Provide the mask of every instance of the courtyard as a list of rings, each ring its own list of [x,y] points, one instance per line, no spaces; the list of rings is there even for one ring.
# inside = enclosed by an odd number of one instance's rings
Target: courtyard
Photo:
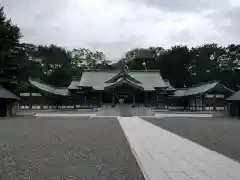
[[[76,118],[51,118],[21,117],[19,118],[14,118],[2,119],[0,122],[0,172],[2,180],[24,180],[28,179],[41,180],[45,179],[50,180],[67,179],[71,180],[80,179],[93,180],[102,179],[112,179],[116,180],[129,179],[138,180],[144,179],[142,174],[125,138],[116,118],[105,118],[91,119],[86,117]]]
[[[62,179],[78,179],[95,180],[100,179],[123,180],[139,180],[144,179],[148,180],[161,179],[169,180],[173,179],[184,180],[217,180],[221,179],[237,180],[240,176],[240,147],[239,143],[240,129],[240,121],[223,117],[201,118],[191,118],[187,117],[173,118],[167,117],[163,118],[155,117],[126,117],[136,112],[128,110],[124,113],[120,111],[121,116],[107,116],[51,117],[36,117],[27,115],[18,117],[4,118],[0,119],[0,170],[1,178],[8,180],[18,179],[22,180],[29,179],[45,179],[49,180]]]

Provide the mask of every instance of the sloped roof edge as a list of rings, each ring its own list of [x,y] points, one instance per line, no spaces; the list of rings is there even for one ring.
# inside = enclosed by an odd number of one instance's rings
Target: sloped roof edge
[[[141,84],[141,82],[140,82],[134,78],[126,72],[121,72],[117,74],[113,77],[105,82],[106,83],[112,83],[118,80],[119,78],[124,77],[125,77],[134,82],[138,84]]]
[[[58,88],[48,84],[37,79],[35,79],[29,78],[29,83],[33,86],[42,91],[50,93],[57,95],[66,96],[68,95],[68,91],[67,87],[62,87]]]
[[[164,79],[164,82],[167,86],[168,87],[164,90],[169,91],[176,91],[176,88],[174,88],[168,79]]]
[[[126,78],[122,78],[122,79],[113,83],[109,84],[109,85],[104,87],[104,89],[109,89],[114,88],[122,84],[127,84],[135,88],[139,89],[144,90],[144,89],[141,85],[137,84],[134,82]]]
[[[97,72],[101,71],[99,72],[103,71],[104,73],[104,71],[109,72],[118,72],[122,70],[118,69],[94,69],[96,70],[91,69],[87,69],[83,71],[86,72]],[[129,70],[129,72],[160,72],[160,70]]]
[[[8,99],[12,99],[19,100],[21,99],[10,91],[6,89],[0,85],[0,98]]]
[[[230,92],[234,92],[234,91],[221,84],[217,81],[209,81],[211,82],[206,82],[192,86],[188,88],[184,88],[178,89],[175,91],[173,96],[178,97],[190,96],[206,93],[214,89],[215,87],[220,86]]]
[[[233,94],[233,95],[226,99],[229,101],[239,101],[240,99],[240,91],[238,91]]]

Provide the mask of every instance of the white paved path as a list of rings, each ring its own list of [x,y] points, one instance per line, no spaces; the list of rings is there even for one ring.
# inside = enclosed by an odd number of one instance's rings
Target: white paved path
[[[233,160],[220,154],[210,150],[195,143],[176,135],[150,123],[137,117],[118,117],[119,121],[137,160],[145,176],[146,180],[171,180],[169,179],[178,180],[240,180],[240,163]]]

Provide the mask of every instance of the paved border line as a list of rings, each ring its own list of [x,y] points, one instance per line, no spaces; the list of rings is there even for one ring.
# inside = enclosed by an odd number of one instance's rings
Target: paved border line
[[[173,114],[169,113],[155,113],[155,117],[165,118],[166,117],[202,117],[204,118],[209,117],[213,117],[213,115],[211,114],[201,114],[195,113],[197,114],[189,113],[180,113],[182,114],[178,113],[179,114],[175,113],[177,114],[171,113]]]
[[[53,113],[35,113],[34,116],[37,117],[94,117],[97,115],[95,114],[67,114]]]
[[[132,144],[127,134],[126,135],[126,131],[121,122],[121,118],[122,118],[121,116],[117,116],[117,118],[121,127],[123,132],[124,132],[125,138],[126,138],[129,145],[138,164],[140,168],[140,169],[142,172],[144,176],[145,180],[151,180],[148,175],[141,161],[138,157],[137,152],[136,153],[135,149]],[[127,118],[126,116],[125,118]]]

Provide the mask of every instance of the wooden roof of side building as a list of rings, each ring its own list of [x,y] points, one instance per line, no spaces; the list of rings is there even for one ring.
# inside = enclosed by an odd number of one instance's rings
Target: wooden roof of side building
[[[43,82],[37,79],[29,79],[29,83],[34,87],[40,90],[41,91],[47,92],[55,95],[66,96],[68,96],[69,92],[67,87],[58,88]]]
[[[5,99],[9,99],[18,100],[21,99],[10,91],[6,89],[0,85],[0,98]]]
[[[221,92],[219,91],[225,92],[234,93],[234,91],[221,84],[217,81],[211,81],[213,82],[200,83],[202,84],[195,85],[191,87],[187,88],[178,89],[174,92],[173,96],[176,97],[181,97],[192,96],[204,94],[215,90]]]
[[[236,92],[226,100],[230,101],[240,101],[240,91],[238,91]]]

